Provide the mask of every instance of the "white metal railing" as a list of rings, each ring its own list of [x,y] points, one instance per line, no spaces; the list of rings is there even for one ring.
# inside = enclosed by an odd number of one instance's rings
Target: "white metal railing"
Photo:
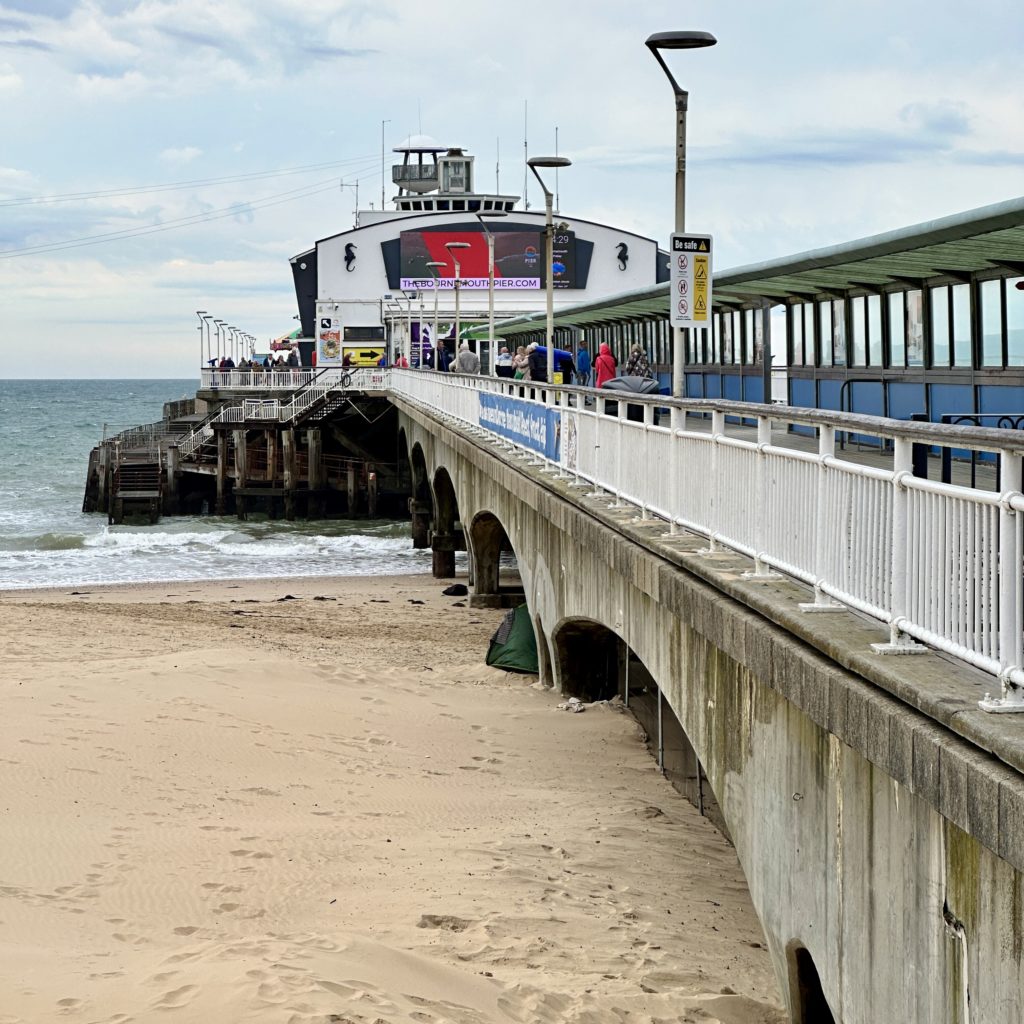
[[[394,369],[389,380],[392,392],[557,468],[612,501],[664,519],[672,532],[684,528],[755,559],[750,578],[770,578],[774,569],[809,585],[815,594],[806,611],[853,608],[889,625],[890,642],[874,646],[881,654],[921,651],[918,640],[999,678],[1003,697],[981,702],[990,711],[1024,710],[1024,494],[1021,487],[1024,438],[1019,432],[900,421],[813,410],[700,400],[680,400]],[[916,478],[911,473],[913,444],[998,453],[1002,487],[999,493]],[[887,442],[893,453],[891,466],[879,468],[836,457],[836,431],[871,435]],[[819,436],[817,453],[772,444],[772,423],[815,427]],[[757,421],[757,438],[728,435],[726,416]],[[711,431],[700,431],[688,414],[711,418]],[[671,422],[655,424],[654,407],[671,410]],[[643,420],[628,417],[627,406],[640,407]]]
[[[204,443],[212,439],[215,433],[214,424],[239,424],[264,422],[289,423],[294,421],[319,401],[330,395],[352,390],[367,391],[381,391],[387,388],[389,371],[375,368],[359,368],[351,370],[338,367],[311,371],[292,371],[305,375],[301,385],[290,385],[291,397],[285,401],[275,398],[243,398],[239,403],[222,407],[217,413],[198,425],[177,442],[179,456],[185,459],[191,458]],[[266,378],[279,375],[268,372],[262,375],[257,371],[207,371],[203,373],[237,374],[248,379],[249,383],[243,381],[231,386],[262,391],[266,386]]]
[[[202,368],[201,373],[201,389],[242,389],[283,390],[292,391],[305,385],[317,372],[315,368],[293,368],[273,370],[253,370]]]

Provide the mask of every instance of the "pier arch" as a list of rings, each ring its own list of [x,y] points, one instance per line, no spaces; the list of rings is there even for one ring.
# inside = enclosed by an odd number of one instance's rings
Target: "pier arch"
[[[431,523],[434,515],[434,504],[430,484],[430,479],[422,446],[416,442],[409,451],[407,444],[407,439],[404,430],[400,432],[400,453],[405,445],[411,476],[411,494],[409,505],[413,543],[414,548],[423,549],[430,546]]]
[[[673,787],[728,836],[729,829],[695,744],[677,715],[672,703],[645,662],[617,632],[593,619],[574,617],[561,621],[552,637],[556,671],[563,693],[587,702],[620,698],[645,732],[648,749]]]
[[[467,534],[467,545],[472,561],[472,575],[474,587],[471,604],[476,607],[514,607],[526,601],[525,592],[519,575],[518,558],[515,548],[503,523],[494,513],[486,510],[476,513],[469,524]],[[515,569],[510,563],[514,559]]]
[[[433,480],[433,530],[431,541],[433,552],[433,575],[437,578],[452,578],[455,574],[455,550],[465,550],[465,540],[462,529],[458,499],[455,488],[448,470],[441,465],[435,468]]]

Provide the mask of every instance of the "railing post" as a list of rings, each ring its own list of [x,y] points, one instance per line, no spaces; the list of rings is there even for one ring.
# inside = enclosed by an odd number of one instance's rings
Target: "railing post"
[[[827,572],[827,539],[829,535],[828,510],[828,486],[829,460],[835,456],[835,427],[821,424],[818,429],[818,464],[815,494],[815,501],[814,602],[799,603],[799,609],[804,613],[841,612],[846,610],[845,606],[831,599],[821,588]]]
[[[712,503],[708,526],[709,542],[707,549],[701,549],[700,554],[713,554],[721,550],[716,539],[715,520],[722,503],[722,489],[718,438],[725,435],[725,412],[716,409],[712,413],[712,423],[711,434],[712,438],[711,471]]]
[[[892,542],[890,572],[890,639],[888,643],[874,643],[870,646],[879,654],[906,654],[927,653],[929,649],[915,641],[901,630],[907,614],[909,574],[908,560],[909,540],[909,502],[907,483],[912,477],[913,461],[911,440],[897,437],[894,442],[894,462],[892,482],[893,493],[892,510]]]
[[[616,409],[616,445],[615,468],[615,500],[608,508],[617,509],[624,507],[622,498],[623,458],[623,448],[624,428],[623,423],[627,413],[627,404],[619,399]]]
[[[669,536],[674,536],[678,534],[677,515],[679,504],[680,471],[677,434],[685,421],[685,411],[673,405],[670,409],[670,441],[669,450],[670,454],[669,477],[670,494],[669,509],[670,516],[669,529]]]
[[[1010,676],[1021,669],[1022,626],[1021,622],[1022,556],[1020,541],[1019,515],[1013,506],[1012,499],[1019,496],[1022,488],[1022,460],[1020,455],[1004,451],[1001,455],[1001,496],[999,518],[999,573],[998,592],[999,614],[998,658],[1000,670],[1001,696],[993,698],[987,693],[979,705],[981,709],[991,713],[1024,713],[1024,691]]]
[[[771,443],[771,419],[766,416],[759,416],[757,420],[757,451],[758,457],[755,479],[755,509],[758,517],[755,533],[755,549],[754,570],[742,573],[742,579],[764,581],[780,578],[780,574],[772,571],[765,560],[769,543],[768,500],[769,483],[768,479],[767,450]]]

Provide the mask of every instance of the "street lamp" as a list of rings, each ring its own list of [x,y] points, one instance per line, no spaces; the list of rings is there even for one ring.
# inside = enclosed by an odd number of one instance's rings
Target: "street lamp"
[[[460,277],[461,265],[454,250],[469,249],[470,245],[466,242],[451,241],[444,244],[452,257],[455,269],[454,287],[455,291],[455,343],[457,353],[460,345]]]
[[[440,345],[438,333],[439,329],[438,322],[438,299],[440,275],[440,268],[446,268],[448,263],[441,261],[430,261],[425,265],[433,271],[437,267],[437,272],[434,276],[434,306],[433,329],[434,361],[434,367],[435,371],[439,370],[439,345]]]
[[[213,322],[215,326],[216,334],[218,341],[218,361],[222,356],[222,329],[226,326],[225,322],[219,319],[215,319]]]
[[[713,46],[718,41],[711,33],[697,31],[656,32],[646,40],[646,44],[662,68],[672,87],[675,96],[676,118],[675,230],[676,234],[685,231],[686,118],[688,106],[688,93],[680,87],[661,54],[661,50],[693,49]],[[673,329],[673,368],[672,393],[674,397],[683,397],[684,371],[684,354],[683,327]]]
[[[490,346],[491,364],[492,375],[496,375],[494,324],[494,238],[485,221],[484,217],[504,217],[508,214],[503,211],[489,211],[485,213],[476,212],[476,216],[487,237],[488,255],[488,338]]]
[[[208,315],[206,311],[196,311],[196,314],[199,318],[198,330],[200,334],[200,367],[204,366],[203,355],[203,343],[204,339],[203,335],[204,327],[204,320]]]
[[[533,157],[528,159],[527,163],[540,184],[545,196],[545,240],[546,280],[546,335],[547,357],[547,376],[549,384],[554,382],[554,342],[553,307],[553,194],[547,187],[536,168],[558,168],[571,166],[571,162],[567,157],[555,157]]]

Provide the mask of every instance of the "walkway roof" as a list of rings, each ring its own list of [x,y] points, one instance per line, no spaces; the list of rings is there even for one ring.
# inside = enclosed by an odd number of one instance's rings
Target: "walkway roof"
[[[956,215],[838,245],[713,274],[713,305],[717,311],[865,292],[920,287],[926,281],[946,279],[967,280],[972,273],[1024,274],[1024,196]],[[563,308],[555,312],[555,326],[588,326],[666,317],[669,309],[669,283],[661,284]],[[502,337],[544,329],[545,313],[541,311],[497,323],[494,332]],[[474,331],[473,336],[487,336],[485,328]]]

